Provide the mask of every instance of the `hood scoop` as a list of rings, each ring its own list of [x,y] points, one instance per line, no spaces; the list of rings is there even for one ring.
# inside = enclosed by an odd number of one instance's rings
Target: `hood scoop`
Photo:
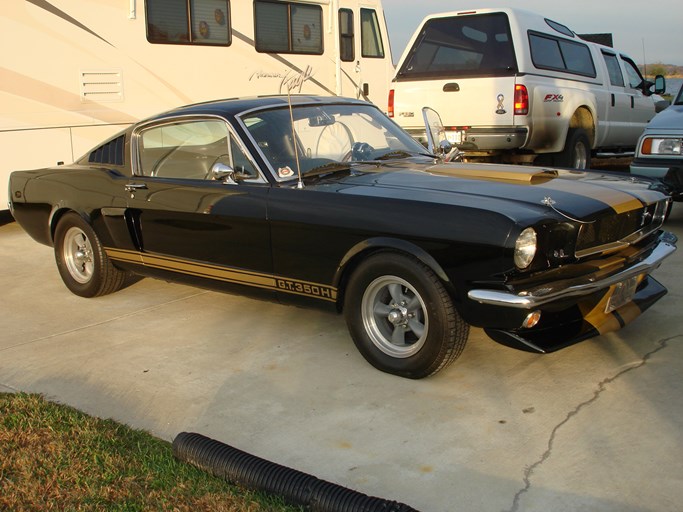
[[[533,167],[489,165],[481,164],[471,167],[461,164],[452,164],[448,165],[435,165],[426,170],[431,174],[481,180],[500,181],[511,182],[523,184],[541,184],[549,181],[559,176],[560,171]]]

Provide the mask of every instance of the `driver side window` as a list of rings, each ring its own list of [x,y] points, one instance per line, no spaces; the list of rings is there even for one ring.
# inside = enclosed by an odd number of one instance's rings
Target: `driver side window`
[[[138,175],[162,178],[199,180],[212,179],[212,168],[218,161],[235,169],[237,176],[247,179],[258,177],[258,173],[230,132],[225,121],[218,119],[206,119],[186,121],[169,122],[151,127],[141,132],[138,138],[139,161]]]

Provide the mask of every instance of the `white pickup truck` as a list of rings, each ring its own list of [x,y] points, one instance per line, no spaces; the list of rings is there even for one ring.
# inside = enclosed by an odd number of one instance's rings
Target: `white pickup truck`
[[[463,151],[465,160],[495,161],[507,163],[532,163],[574,168],[590,168],[591,155],[602,153],[616,155],[631,154],[646,125],[656,112],[656,93],[664,92],[664,77],[658,76],[654,84],[644,79],[632,59],[615,49],[584,40],[566,26],[537,14],[518,9],[502,8],[435,14],[427,17],[413,36],[399,62],[389,96],[388,113],[398,124],[418,138],[424,137],[421,111],[423,107],[431,107],[440,113],[450,141]]]

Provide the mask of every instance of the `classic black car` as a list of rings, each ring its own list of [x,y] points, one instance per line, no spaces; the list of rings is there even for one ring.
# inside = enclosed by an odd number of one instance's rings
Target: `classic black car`
[[[454,361],[463,351],[471,325],[483,327],[494,341],[542,354],[623,326],[662,297],[667,290],[649,275],[675,248],[675,237],[661,231],[671,201],[648,180],[593,173],[540,168],[441,162],[370,104],[353,100],[299,96],[259,98],[210,102],[176,109],[132,126],[71,165],[12,173],[10,183],[11,211],[18,222],[35,240],[54,247],[58,269],[67,287],[74,293],[89,298],[122,289],[132,273],[216,288],[323,305],[344,313],[353,340],[364,357],[378,369],[414,379],[431,375]]]

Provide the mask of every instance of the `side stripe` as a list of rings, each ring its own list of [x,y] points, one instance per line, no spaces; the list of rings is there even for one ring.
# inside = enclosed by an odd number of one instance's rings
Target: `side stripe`
[[[114,248],[105,248],[106,255],[113,261],[117,261],[138,264],[148,267],[209,279],[283,292],[291,294],[305,296],[327,301],[335,302],[337,297],[337,289],[331,286],[270,274],[255,272],[243,269],[187,260],[164,255],[152,254]]]

